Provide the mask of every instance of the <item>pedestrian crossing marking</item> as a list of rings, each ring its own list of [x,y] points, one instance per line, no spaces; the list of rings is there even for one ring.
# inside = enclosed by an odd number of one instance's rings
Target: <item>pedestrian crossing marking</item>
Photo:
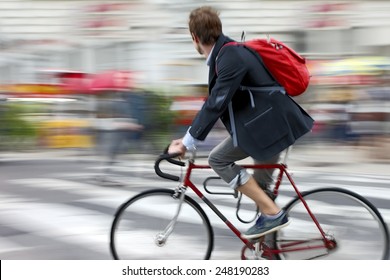
[[[21,231],[79,246],[96,252],[96,254],[110,258],[108,246],[109,240],[109,231],[113,218],[113,214],[84,208],[81,203],[76,205],[61,203],[39,202],[36,198],[25,196],[15,188],[6,190],[0,193],[0,225],[5,225]],[[118,175],[114,172],[129,172],[129,167],[111,167],[112,177],[126,183],[124,188],[105,188],[93,183],[90,179],[102,173],[70,172],[48,174],[51,178],[44,177],[7,180],[10,184],[28,186],[32,190],[65,192],[74,196],[74,201],[88,203],[110,208],[114,212],[119,206],[141,190],[136,187],[143,187],[147,186],[151,189],[156,187],[173,188],[179,183],[159,178],[149,164],[137,164],[138,168],[130,169],[131,175]],[[349,189],[365,197],[390,200],[390,193],[387,188],[380,186],[387,183],[388,176],[343,176],[324,174],[296,172],[296,180],[301,190],[332,186]],[[246,229],[249,225],[239,223],[235,217],[236,201],[232,196],[222,196],[205,194],[232,223],[242,230]],[[35,244],[28,247],[18,242],[16,238],[0,236],[0,255],[13,251],[33,250]],[[225,224],[204,204],[200,203],[202,207],[206,212],[214,228],[228,231]],[[287,188],[283,186],[276,202],[280,205],[284,205],[292,199],[291,187]],[[385,208],[378,209],[388,224],[390,221],[390,208]],[[253,217],[253,210],[241,209],[241,215]],[[349,185],[348,182],[365,182],[374,186]],[[252,202],[243,199],[242,204],[246,206],[251,206]],[[230,258],[239,258],[238,252],[231,253]],[[102,167],[92,167],[88,170],[102,170]],[[215,250],[214,255],[223,257],[219,251]],[[192,192],[188,191],[189,196],[195,197]],[[313,178],[312,183],[306,181]],[[169,168],[165,170],[178,171]],[[229,252],[225,255],[229,259]],[[151,178],[145,175],[154,175]],[[351,177],[356,179],[350,181]],[[91,177],[86,176],[88,173]]]

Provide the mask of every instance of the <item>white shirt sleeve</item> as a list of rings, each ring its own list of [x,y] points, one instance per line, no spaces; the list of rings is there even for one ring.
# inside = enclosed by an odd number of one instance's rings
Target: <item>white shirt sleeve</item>
[[[191,126],[187,131],[185,135],[182,140],[183,145],[185,146],[187,150],[191,151],[196,150],[199,140],[195,139],[189,132]]]

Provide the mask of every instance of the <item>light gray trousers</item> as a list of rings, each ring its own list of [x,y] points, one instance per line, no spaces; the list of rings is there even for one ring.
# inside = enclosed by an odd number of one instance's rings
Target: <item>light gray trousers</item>
[[[236,164],[236,162],[248,158],[248,155],[238,147],[234,147],[231,136],[225,139],[210,152],[208,161],[213,170],[226,182],[228,183],[231,188],[236,189],[240,185],[244,184],[250,179],[250,174],[243,168]],[[254,169],[253,176],[262,189],[266,190],[273,181],[273,177],[272,177],[274,169]],[[273,164],[278,162],[280,157],[280,153],[267,161],[260,161],[254,160],[254,164]]]

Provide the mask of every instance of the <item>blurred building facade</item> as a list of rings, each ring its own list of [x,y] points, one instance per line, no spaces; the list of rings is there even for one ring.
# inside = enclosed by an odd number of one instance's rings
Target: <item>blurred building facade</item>
[[[174,97],[173,105],[167,108],[163,101],[162,115],[158,115],[155,109],[150,110],[161,119],[167,115],[167,110],[178,112],[179,117],[174,123],[180,125],[179,133],[183,133],[201,104],[206,93],[208,73],[204,58],[194,50],[187,25],[188,15],[191,10],[202,5],[211,5],[219,10],[223,21],[224,33],[239,41],[244,30],[248,39],[269,35],[285,42],[307,58],[312,75],[311,84],[307,93],[296,98],[315,117],[316,125],[311,136],[322,141],[346,140],[359,141],[363,138],[366,146],[378,146],[379,155],[384,156],[382,150],[390,148],[390,30],[390,1],[334,0],[327,1],[295,0],[138,0],[0,0],[0,98],[3,85],[22,85],[18,89],[36,96],[44,90],[46,95],[50,95],[58,87],[50,87],[48,76],[41,73],[54,72],[58,69],[94,74],[112,70],[131,71],[136,86],[141,89],[157,87]],[[93,119],[99,115],[97,102],[104,102],[105,96],[100,94],[98,98],[87,95],[72,101],[67,108],[61,100],[59,111],[51,105],[49,110],[60,116],[72,111],[71,127],[75,127],[73,117],[81,118],[74,113],[75,103],[82,107],[83,118]],[[79,134],[84,137],[86,127],[78,125]],[[116,99],[115,95],[108,93],[107,99]],[[45,85],[38,87],[30,86],[36,84]],[[57,132],[58,124],[52,130]]]
[[[62,68],[88,72],[97,72],[109,69],[129,69],[142,73],[141,77],[145,82],[155,84],[204,84],[208,81],[204,61],[194,50],[187,29],[188,14],[191,9],[204,4],[211,5],[220,10],[225,33],[238,40],[243,30],[247,32],[247,38],[263,36],[269,34],[291,45],[309,58],[333,58],[367,54],[390,56],[390,15],[390,1],[292,1],[218,0],[207,1],[191,0],[114,0],[108,1],[86,0],[0,0],[0,83],[40,82],[36,70],[48,68]]]

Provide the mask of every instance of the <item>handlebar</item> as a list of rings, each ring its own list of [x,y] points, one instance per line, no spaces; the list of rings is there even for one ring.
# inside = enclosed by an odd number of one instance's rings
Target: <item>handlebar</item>
[[[167,151],[168,151],[168,147],[164,150],[164,154],[161,155],[156,159],[154,167],[156,174],[161,177],[167,179],[175,181],[179,181],[180,179],[180,177],[166,173],[161,171],[160,167],[160,163],[164,160],[166,160],[172,164],[180,166],[185,166],[185,163],[181,161],[173,159],[181,155],[178,153],[172,154],[168,154]]]
[[[163,158],[172,164],[178,165],[181,166],[185,166],[185,165],[182,161],[174,160],[173,158],[177,157],[181,154],[168,154],[168,150],[169,146],[167,146],[164,151],[164,154],[160,155],[160,157],[165,157]]]

